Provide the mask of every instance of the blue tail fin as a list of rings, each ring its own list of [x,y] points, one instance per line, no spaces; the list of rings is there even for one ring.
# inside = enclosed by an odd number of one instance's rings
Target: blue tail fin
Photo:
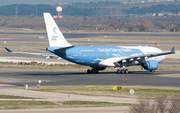
[[[171,50],[171,52],[175,52],[175,48],[174,46]]]

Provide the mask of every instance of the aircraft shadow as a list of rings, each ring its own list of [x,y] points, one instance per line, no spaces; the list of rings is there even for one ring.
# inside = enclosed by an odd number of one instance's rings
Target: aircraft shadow
[[[92,76],[96,75],[94,76],[101,75],[113,75],[111,74],[115,75],[116,73],[117,72],[100,72],[97,74],[88,74],[85,72],[30,72],[28,73],[21,73],[22,75],[33,76],[60,76],[69,75],[73,76],[82,75],[82,76],[87,75]],[[128,74],[116,74],[118,75],[138,75],[136,74],[141,75],[145,74],[143,75],[148,75],[163,74],[167,72],[162,71],[151,72],[147,71],[129,71],[129,72]]]

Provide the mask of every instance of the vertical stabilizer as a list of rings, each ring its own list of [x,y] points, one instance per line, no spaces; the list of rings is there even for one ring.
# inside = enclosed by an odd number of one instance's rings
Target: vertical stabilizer
[[[50,13],[42,13],[44,14],[44,18],[47,32],[49,41],[50,47],[66,47],[73,46],[67,42],[60,30],[52,17]]]

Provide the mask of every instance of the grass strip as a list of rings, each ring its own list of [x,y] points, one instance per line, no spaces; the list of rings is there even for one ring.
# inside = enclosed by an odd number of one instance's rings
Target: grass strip
[[[42,101],[22,101],[8,100],[0,100],[0,109],[27,109],[40,108],[53,107],[57,107],[57,106],[56,104],[52,102]]]
[[[177,37],[126,37],[128,36],[124,37],[118,37],[106,36],[108,37],[104,37],[88,38],[84,39],[82,38],[78,38],[68,39],[68,41],[80,41],[85,42],[85,41],[89,42],[89,41],[104,42],[110,42],[108,43],[115,42],[142,42],[142,44],[146,42],[159,43],[163,43],[161,42],[168,43],[176,43],[180,42],[180,39]]]
[[[60,93],[64,93],[77,94],[82,95],[99,96],[106,96],[115,97],[130,98],[131,96],[129,92],[130,89],[134,89],[135,92],[134,97],[137,98],[143,98],[150,94],[153,98],[153,95],[162,94],[169,95],[167,96],[176,95],[180,95],[180,90],[175,90],[163,89],[149,88],[145,88],[129,87],[123,87],[122,90],[113,90],[113,87],[98,87],[91,86],[93,87],[44,87],[40,89],[34,89],[32,90],[38,91],[53,92]]]
[[[99,107],[114,106],[127,106],[131,104],[127,103],[118,103],[106,102],[102,102],[88,101],[67,101],[63,103],[64,106],[65,104],[67,108],[68,106],[71,107],[69,106],[73,107],[71,106],[78,107]]]
[[[99,107],[116,106],[127,106],[131,104],[125,103],[116,103],[106,102],[102,102],[86,101],[67,101],[60,104],[56,104],[52,102],[42,101],[19,101],[5,100],[7,101],[0,100],[0,109],[33,109],[50,108],[67,108],[84,107]]]
[[[39,98],[35,98],[29,97],[19,96],[7,95],[0,94],[0,99],[37,99]]]

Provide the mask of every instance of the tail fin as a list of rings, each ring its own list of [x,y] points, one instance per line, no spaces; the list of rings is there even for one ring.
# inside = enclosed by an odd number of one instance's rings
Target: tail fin
[[[45,23],[47,31],[49,41],[50,47],[67,47],[72,46],[72,45],[68,43],[59,29],[57,25],[52,17],[50,13],[43,13],[44,15]]]

